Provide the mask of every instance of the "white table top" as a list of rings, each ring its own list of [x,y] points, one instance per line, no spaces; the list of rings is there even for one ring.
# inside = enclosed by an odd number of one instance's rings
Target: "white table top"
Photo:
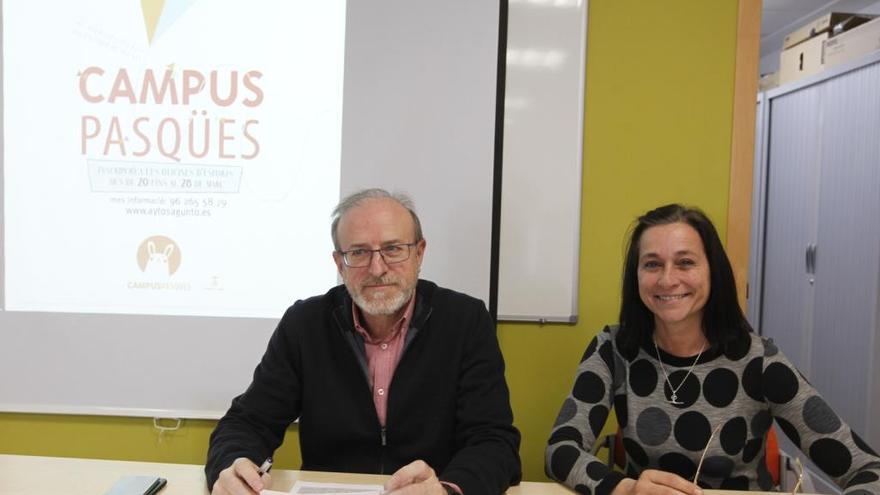
[[[208,495],[202,465],[48,457],[0,454],[0,495],[102,495],[121,477],[127,475],[151,475],[164,477],[169,481],[159,495]],[[272,473],[272,490],[289,491],[296,480],[326,482],[370,484],[382,484],[389,477],[380,475],[283,470],[275,469]],[[574,492],[556,483],[524,482],[508,490],[507,495],[570,495]],[[759,495],[763,492],[747,492],[712,490],[704,490],[705,495]],[[776,495],[780,494],[767,492],[766,495]]]
[[[0,455],[0,495],[102,495],[121,477],[127,475],[152,475],[164,477],[169,481],[159,495],[207,495],[205,476],[201,465],[158,463],[11,455]],[[345,473],[332,473],[273,469],[271,489],[286,492],[291,488],[296,480],[345,483],[382,484],[389,476]],[[524,482],[518,486],[511,488],[507,493],[511,495],[569,495],[573,492],[555,483]]]

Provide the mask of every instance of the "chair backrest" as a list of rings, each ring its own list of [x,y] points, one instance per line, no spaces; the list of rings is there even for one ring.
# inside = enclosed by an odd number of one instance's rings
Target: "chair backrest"
[[[773,481],[774,486],[780,486],[780,458],[778,442],[775,426],[771,426],[767,433],[765,448],[765,463]]]
[[[624,448],[622,432],[619,427],[615,435],[614,442],[615,446],[613,450],[614,458],[614,464],[622,470],[626,469],[626,453]]]

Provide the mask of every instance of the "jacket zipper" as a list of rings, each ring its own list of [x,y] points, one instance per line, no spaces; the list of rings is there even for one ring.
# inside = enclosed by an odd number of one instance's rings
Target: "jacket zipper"
[[[386,427],[382,426],[380,432],[381,441],[380,458],[380,474],[385,474],[385,449],[387,445],[386,432]]]

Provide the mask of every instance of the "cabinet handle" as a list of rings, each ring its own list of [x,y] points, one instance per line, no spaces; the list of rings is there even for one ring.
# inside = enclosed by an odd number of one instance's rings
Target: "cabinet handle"
[[[812,262],[811,256],[812,248],[812,243],[807,243],[805,250],[805,271],[808,275],[812,273],[812,266],[811,262]]]
[[[816,258],[817,248],[816,244],[812,243],[807,243],[805,251],[805,270],[807,274],[811,275],[815,275],[816,265]]]

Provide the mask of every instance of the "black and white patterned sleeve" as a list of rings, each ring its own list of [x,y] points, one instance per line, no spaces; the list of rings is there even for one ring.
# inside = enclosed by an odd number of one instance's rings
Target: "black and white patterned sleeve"
[[[775,420],[788,438],[821,469],[844,490],[844,495],[880,495],[880,458],[834,411],[817,391],[776,347],[771,340],[764,340],[763,391]]]
[[[590,342],[581,360],[572,390],[564,402],[558,415],[545,452],[545,470],[550,477],[572,488],[577,492],[589,495],[608,495],[625,476],[611,470],[591,452],[611,410],[614,358],[610,331],[608,327]]]

